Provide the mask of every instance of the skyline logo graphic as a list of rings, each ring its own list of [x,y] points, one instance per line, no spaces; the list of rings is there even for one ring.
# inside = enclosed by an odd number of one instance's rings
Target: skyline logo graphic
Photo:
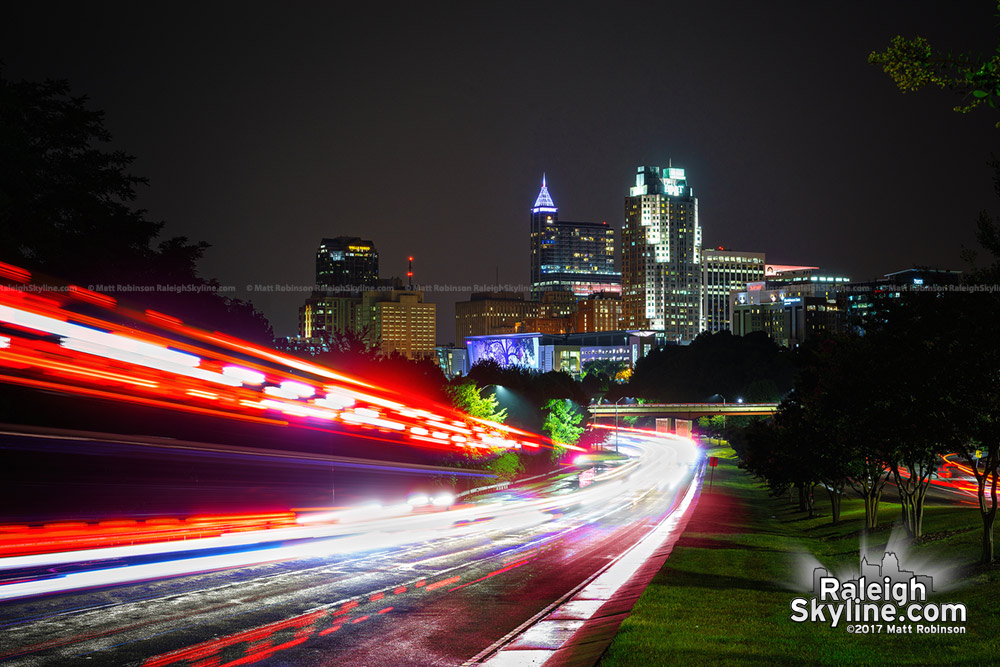
[[[843,621],[849,634],[966,634],[967,608],[961,603],[928,603],[929,595],[934,592],[933,577],[902,568],[897,555],[892,552],[885,552],[880,562],[870,564],[866,556],[862,558],[860,575],[855,578],[840,578],[831,575],[826,567],[817,567],[813,570],[811,598],[799,597],[792,600],[790,620],[797,623],[806,622],[828,624],[831,629],[838,628]]]

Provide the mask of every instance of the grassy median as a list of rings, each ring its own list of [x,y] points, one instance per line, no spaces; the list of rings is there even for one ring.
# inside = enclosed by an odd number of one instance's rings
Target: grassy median
[[[847,634],[845,621],[833,629],[828,624],[790,621],[790,601],[801,594],[791,587],[802,554],[813,554],[824,566],[857,565],[864,510],[860,501],[844,500],[841,524],[832,526],[823,497],[817,496],[818,511],[826,515],[809,519],[785,498],[774,498],[750,476],[737,468],[732,450],[720,448],[710,453],[721,457],[709,490],[708,477],[694,515],[668,560],[638,602],[600,662],[601,666],[680,664],[993,664],[1000,659],[1000,568],[977,567],[982,526],[975,507],[929,506],[924,519],[925,538],[911,549],[912,559],[928,558],[945,567],[956,586],[932,596],[929,601],[966,603],[968,611],[965,635],[863,635]],[[891,533],[891,523],[900,513],[898,504],[882,503],[879,529],[867,538],[880,554]]]

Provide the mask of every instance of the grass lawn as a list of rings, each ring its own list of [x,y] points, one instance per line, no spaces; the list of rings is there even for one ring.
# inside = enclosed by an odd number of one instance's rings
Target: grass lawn
[[[708,476],[694,515],[667,561],[626,619],[601,662],[601,666],[680,664],[1000,664],[1000,568],[977,567],[982,529],[975,507],[930,506],[925,510],[923,542],[911,548],[910,560],[926,559],[948,568],[955,587],[930,596],[930,602],[967,604],[968,618],[965,635],[862,635],[846,633],[846,621],[831,629],[829,623],[791,622],[790,600],[813,594],[792,588],[801,554],[812,554],[826,567],[857,566],[864,511],[861,501],[844,500],[840,526],[831,526],[826,495],[817,493],[817,510],[824,515],[809,519],[785,498],[773,498],[750,476],[737,468],[732,450],[714,447],[708,454],[721,457],[709,490]],[[880,555],[891,534],[891,523],[901,514],[897,504],[883,503],[880,508],[880,528],[867,538]]]

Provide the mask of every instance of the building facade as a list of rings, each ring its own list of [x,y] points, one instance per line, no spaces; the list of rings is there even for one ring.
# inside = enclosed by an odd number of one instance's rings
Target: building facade
[[[665,344],[662,334],[645,331],[616,331],[586,334],[552,335],[537,333],[512,334],[493,336],[475,336],[465,339],[470,367],[485,359],[494,361],[503,367],[517,367],[536,372],[563,371],[575,376],[580,376],[583,365],[589,361],[604,360],[620,362],[630,366],[654,349]]]
[[[961,284],[963,276],[961,271],[937,269],[925,267],[917,267],[887,274],[875,281],[850,283],[838,296],[838,302],[845,315],[848,329],[861,334],[872,324],[883,318],[887,307],[891,304],[910,294],[940,292]]]
[[[357,294],[374,286],[378,282],[379,266],[378,254],[373,242],[356,237],[341,236],[334,238],[323,238],[316,252],[316,284],[320,289]]]
[[[371,341],[378,344],[383,354],[389,355],[396,351],[410,359],[436,358],[436,304],[423,302],[423,292],[410,290],[380,290],[364,292],[361,306],[362,330],[366,332]]]
[[[635,184],[625,199],[625,222],[622,235],[622,289],[624,329],[663,330],[673,342],[688,343],[699,334],[702,323],[702,235],[698,215],[698,201],[687,181],[684,168],[638,167]]]
[[[743,252],[728,250],[721,247],[714,249],[703,249],[702,256],[703,322],[701,330],[713,333],[731,329],[731,296],[733,292],[745,291],[748,283],[762,281],[765,274],[765,253]]]
[[[759,331],[764,332],[779,345],[792,348],[811,338],[826,336],[843,331],[845,326],[844,312],[837,295],[844,291],[850,282],[848,277],[825,274],[813,269],[799,269],[775,273],[769,280],[748,283],[746,291],[733,293],[731,306],[732,316],[732,333],[740,336]]]
[[[459,343],[469,336],[480,336],[515,332],[519,323],[531,318],[541,317],[541,304],[533,301],[527,301],[524,294],[519,292],[484,292],[471,294],[469,301],[455,303],[455,341]]]
[[[307,339],[323,339],[329,341],[336,334],[348,332],[357,332],[360,327],[360,312],[362,301],[360,297],[314,293],[299,309],[299,337]]]
[[[580,298],[595,292],[621,292],[621,276],[614,267],[615,230],[605,222],[580,222],[558,221],[558,210],[550,195],[543,175],[541,190],[530,212],[530,234],[531,296],[538,301],[543,293],[554,290],[570,291]]]
[[[621,295],[609,294],[592,294],[588,299],[578,301],[577,311],[574,317],[574,331],[578,333],[595,332],[618,331],[622,329],[622,319],[623,315]]]
[[[466,375],[469,370],[467,349],[463,346],[459,348],[452,344],[447,346],[439,346],[435,347],[435,352],[437,363],[447,378],[451,379],[457,376]]]

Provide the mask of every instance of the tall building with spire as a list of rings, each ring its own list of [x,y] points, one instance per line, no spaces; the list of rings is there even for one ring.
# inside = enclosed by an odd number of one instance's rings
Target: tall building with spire
[[[624,328],[632,330],[647,329],[664,331],[668,340],[684,343],[692,341],[700,332],[702,321],[702,235],[698,215],[698,200],[687,182],[685,169],[669,167],[638,167],[635,184],[625,199],[625,221],[622,238],[622,289]]]
[[[614,269],[615,230],[605,222],[579,222],[559,221],[557,208],[548,190],[544,173],[541,189],[530,212],[531,290],[533,300],[540,300],[542,293],[550,291],[569,291],[582,298],[596,292],[620,293],[621,288],[621,274]]]

